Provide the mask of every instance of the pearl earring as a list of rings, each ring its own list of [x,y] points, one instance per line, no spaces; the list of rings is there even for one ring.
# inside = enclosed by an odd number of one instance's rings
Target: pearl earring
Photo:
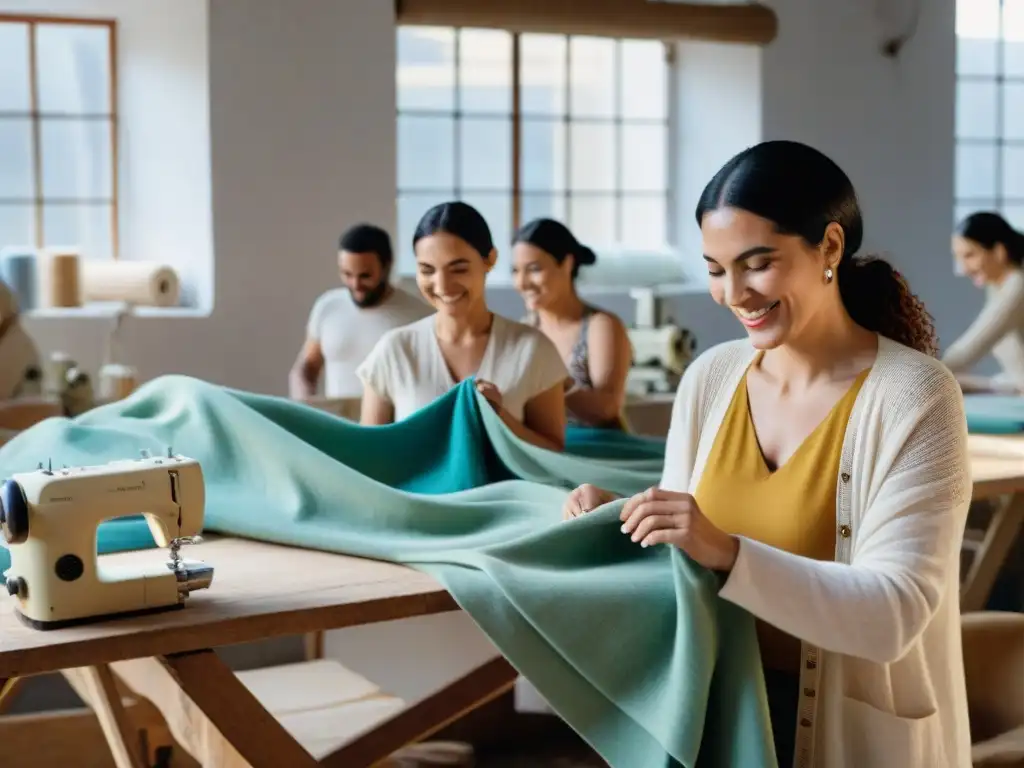
[[[824,274],[826,283],[831,283],[834,277],[834,272],[830,267],[825,270]]]

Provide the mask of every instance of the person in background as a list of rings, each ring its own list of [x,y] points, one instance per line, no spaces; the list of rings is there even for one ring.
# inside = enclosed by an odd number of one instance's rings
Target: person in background
[[[17,297],[5,282],[0,279],[0,361],[0,402],[28,396],[42,396],[42,365],[40,355],[35,343],[21,324]]]
[[[970,278],[977,287],[986,290],[986,300],[982,311],[966,331],[946,350],[943,361],[957,376],[963,390],[1024,394],[1024,239],[1024,234],[1014,228],[1001,216],[992,212],[975,212],[960,222],[952,238],[952,248],[958,272]],[[993,377],[970,375],[969,370],[990,353],[1002,369]]]
[[[305,343],[290,373],[289,382],[290,396],[294,399],[306,399],[315,395],[321,375],[324,374],[324,395],[329,398],[359,398],[362,394],[362,384],[355,371],[385,332],[428,316],[433,312],[421,299],[391,285],[390,276],[393,259],[390,237],[383,229],[369,224],[358,224],[347,231],[340,238],[338,264],[343,287],[327,291],[315,301],[308,320]]]
[[[499,316],[487,307],[485,292],[486,277],[495,265],[497,254],[488,225],[478,211],[464,202],[448,202],[429,209],[416,227],[413,243],[417,264],[417,283],[424,297],[437,310],[434,315],[386,333],[356,372],[364,383],[361,422],[366,425],[380,425],[402,420],[446,393],[465,378],[474,377],[477,389],[490,403],[506,425],[521,439],[544,448],[557,451],[564,449],[565,433],[564,390],[569,373],[553,343],[542,333],[526,325]]]
[[[732,311],[748,337],[712,347],[688,367],[676,395],[660,485],[626,500],[620,512],[622,534],[638,547],[671,545],[718,577],[718,596],[755,616],[779,766],[812,765],[818,768],[971,767],[971,745],[960,621],[960,555],[971,490],[965,407],[956,379],[939,360],[932,319],[901,276],[884,260],[857,255],[865,231],[855,191],[847,175],[825,155],[799,142],[771,141],[748,148],[726,163],[705,188],[697,207],[712,298]],[[613,497],[589,484],[569,494],[562,515],[575,518]]]
[[[622,414],[626,391],[626,379],[632,360],[632,350],[624,324],[616,315],[591,307],[581,300],[575,289],[575,280],[581,266],[595,263],[596,257],[593,251],[579,243],[567,227],[552,219],[541,218],[527,223],[518,230],[513,241],[513,269],[516,287],[529,311],[525,322],[539,329],[554,343],[568,367],[573,382],[566,395],[567,423],[599,427],[623,428]]]

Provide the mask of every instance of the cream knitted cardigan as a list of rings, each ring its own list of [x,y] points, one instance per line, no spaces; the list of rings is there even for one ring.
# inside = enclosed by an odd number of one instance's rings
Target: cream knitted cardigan
[[[719,595],[803,642],[795,767],[803,768],[970,768],[970,738],[960,634],[959,557],[971,489],[966,423],[961,393],[951,373],[940,362],[880,336],[877,359],[858,396],[844,438],[837,489],[835,562],[813,561],[742,537],[737,560]],[[682,380],[673,408],[662,487],[693,494],[729,403],[756,351],[746,339],[719,345],[695,359]]]

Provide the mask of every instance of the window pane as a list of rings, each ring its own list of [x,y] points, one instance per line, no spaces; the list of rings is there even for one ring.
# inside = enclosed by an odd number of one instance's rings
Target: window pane
[[[41,24],[37,26],[37,57],[39,84],[39,109],[43,112],[82,114],[109,114],[112,110],[110,89],[111,63],[109,54],[110,32],[108,27],[99,25]]]
[[[572,116],[581,117],[611,117],[615,115],[616,99],[616,41],[602,38],[574,37],[570,41],[570,80],[571,90],[570,108]]]
[[[609,124],[574,123],[570,125],[569,137],[571,156],[571,186],[573,190],[592,191],[611,191],[615,189],[616,173],[615,140],[615,125]]]
[[[108,259],[113,257],[111,205],[43,205],[44,239],[46,247],[73,247],[79,249],[83,259]]]
[[[999,17],[1000,0],[957,0],[956,5],[957,66],[958,73],[969,74],[994,75],[996,72],[999,30],[1000,26]]]
[[[512,186],[512,128],[510,118],[480,118],[466,117],[461,120],[459,149],[460,155],[460,189],[484,189],[510,190]]]
[[[996,38],[999,34],[999,12],[1001,0],[956,0],[956,22],[955,29],[957,35],[975,38]]]
[[[1004,146],[1002,154],[1002,194],[1004,198],[1016,198],[1024,200],[1024,147],[1018,146]]]
[[[572,196],[569,201],[569,220],[568,225],[579,241],[587,244],[596,251],[616,242],[616,220],[615,199],[611,196]]]
[[[661,196],[650,197],[626,197],[621,202],[622,230],[621,242],[623,246],[632,249],[654,249],[666,246],[668,204],[665,198]]]
[[[983,39],[961,37],[957,38],[957,65],[956,70],[958,74],[993,76],[997,73],[997,65],[999,45],[995,39]]]
[[[452,111],[455,106],[455,31],[447,28],[413,27],[399,27],[397,34],[397,68],[396,75],[398,110],[425,109]]]
[[[507,265],[511,262],[510,254],[512,234],[512,208],[510,191],[500,193],[482,193],[466,194],[462,196],[463,200],[477,209],[481,214],[489,226],[494,244],[498,251],[500,261]]]
[[[956,107],[956,136],[963,138],[992,138],[996,136],[996,122],[997,86],[995,82],[976,82],[961,80],[957,82]]]
[[[17,205],[0,204],[0,248],[11,246],[34,246],[35,240],[34,208],[30,205]]]
[[[565,222],[567,218],[567,201],[564,194],[523,194],[521,198],[520,213],[521,225],[537,218],[550,218]]]
[[[449,117],[398,115],[398,188],[404,190],[450,189],[454,187],[454,119]]]
[[[512,107],[512,35],[506,31],[465,29],[460,32],[458,53],[459,59],[459,87],[460,109],[465,112],[510,114]]]
[[[620,98],[621,102],[621,116],[627,119],[638,118],[667,119],[667,66],[665,56],[665,44],[657,41],[623,41],[620,48],[622,73]]]
[[[1004,74],[1011,76],[1024,76],[1024,0],[1003,0],[1003,15],[1004,57],[1003,62]]]
[[[563,116],[566,111],[567,37],[558,35],[524,34],[520,36],[520,67],[521,113],[528,114]]]
[[[88,120],[57,119],[41,121],[41,133],[42,181],[44,198],[66,198],[84,200],[109,199],[112,195],[112,163],[110,122],[106,120]]]
[[[1002,87],[1003,118],[1002,133],[1002,139],[1024,139],[1024,84],[1007,82]]]
[[[35,188],[33,178],[32,134],[31,120],[24,118],[0,118],[0,198],[31,199],[35,198]]]
[[[660,192],[668,188],[667,171],[667,129],[659,125],[623,125],[621,129],[622,157],[622,188],[626,191],[649,191]]]
[[[1018,230],[1024,230],[1024,205],[1016,204],[1004,206],[1002,212],[1007,221]]]
[[[555,119],[541,119],[521,118],[521,130],[520,169],[522,190],[531,191],[550,191],[566,189],[567,161],[566,125],[563,121]]]
[[[29,62],[28,25],[16,23],[0,23],[0,88],[0,112],[29,112],[31,108]]]
[[[997,151],[994,145],[975,145],[959,143],[956,149],[956,164],[955,195],[957,199],[991,198],[995,197]]]

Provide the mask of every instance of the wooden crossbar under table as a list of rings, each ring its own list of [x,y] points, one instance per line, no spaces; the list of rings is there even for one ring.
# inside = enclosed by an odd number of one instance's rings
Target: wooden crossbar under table
[[[212,589],[193,593],[182,610],[45,632],[26,627],[15,615],[13,598],[0,602],[0,681],[60,671],[97,715],[118,768],[142,768],[141,759],[132,745],[119,690],[118,669],[123,667],[127,681],[140,672],[147,677],[163,674],[176,685],[177,693],[152,702],[170,720],[180,716],[181,693],[253,768],[289,766],[373,766],[407,745],[431,735],[464,714],[511,689],[517,674],[502,657],[494,658],[433,695],[396,714],[317,760],[297,742],[213,651],[217,647],[457,610],[456,602],[433,578],[410,568],[389,563],[239,539],[212,537],[194,551],[195,557],[215,567]],[[148,562],[162,554],[151,550],[105,555],[121,565]]]
[[[973,484],[972,497],[973,501],[990,501],[993,512],[982,530],[972,529],[972,521],[968,519],[968,529],[965,533],[964,552],[970,556],[962,575],[961,594],[961,608],[963,612],[979,611],[985,608],[994,585],[1024,525],[1024,437],[1005,436],[970,435],[969,440]]]

